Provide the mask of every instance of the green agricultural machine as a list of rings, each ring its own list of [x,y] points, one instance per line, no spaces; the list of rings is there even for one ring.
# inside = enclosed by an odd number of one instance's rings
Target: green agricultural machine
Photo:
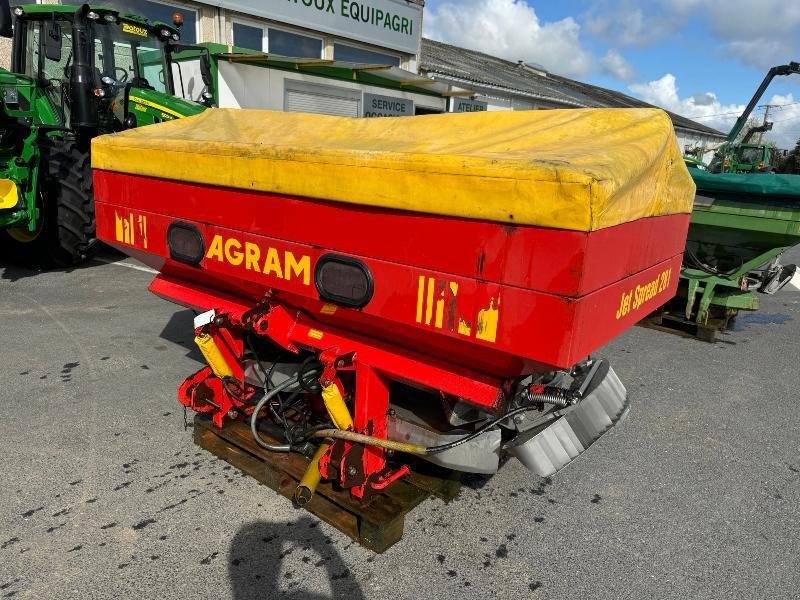
[[[773,123],[768,122],[762,125],[750,128],[742,139],[735,143],[726,143],[716,152],[708,170],[714,173],[774,173],[777,156],[777,150],[772,144],[750,143],[750,140],[754,134],[772,130]]]
[[[170,54],[191,48],[179,43],[179,14],[175,26],[150,22],[143,18],[100,7],[89,6],[33,5],[14,7],[12,16],[7,0],[0,1],[0,34],[13,39],[11,70],[0,69],[0,259],[42,266],[69,266],[90,256],[96,244],[93,193],[90,163],[90,141],[95,136],[196,114],[205,109],[205,105],[175,97]],[[211,82],[207,57],[201,63],[207,86]],[[203,96],[210,104],[211,92],[207,89]]]
[[[718,331],[727,329],[741,310],[758,310],[760,294],[774,294],[792,279],[798,268],[794,265],[782,265],[780,259],[782,253],[800,242],[800,175],[777,175],[771,170],[762,168],[731,170],[731,158],[740,148],[733,143],[774,76],[800,73],[800,64],[793,62],[770,70],[706,170],[698,167],[689,169],[697,190],[685,252],[678,295],[656,318],[680,329],[686,324],[698,338],[713,341]]]

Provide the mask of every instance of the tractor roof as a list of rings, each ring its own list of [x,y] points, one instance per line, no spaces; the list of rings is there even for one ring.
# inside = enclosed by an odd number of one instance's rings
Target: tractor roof
[[[112,13],[127,21],[131,21],[152,29],[159,29],[166,28],[172,33],[179,33],[177,29],[172,25],[158,21],[151,21],[146,18],[139,15],[127,13],[122,13],[114,8],[101,5],[91,5],[89,9],[103,13]],[[23,10],[25,15],[69,15],[73,14],[81,7],[76,5],[28,4],[19,6]]]

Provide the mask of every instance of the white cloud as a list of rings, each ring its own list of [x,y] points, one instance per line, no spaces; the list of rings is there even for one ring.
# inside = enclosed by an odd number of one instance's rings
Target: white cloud
[[[631,81],[635,75],[634,69],[620,53],[614,49],[610,49],[600,61],[603,71],[621,81]]]
[[[599,0],[588,12],[581,17],[588,33],[612,43],[624,46],[647,46],[657,42],[674,33],[686,22],[697,0],[650,2],[643,8],[642,3],[635,0]]]
[[[572,76],[586,75],[594,66],[596,60],[583,46],[580,39],[580,25],[571,17],[557,21],[545,23],[541,22],[534,9],[524,0],[465,0],[458,2],[448,1],[426,11],[424,22],[426,36],[448,43],[480,51],[514,61],[519,60],[539,63],[552,72]]]
[[[726,105],[721,103],[713,92],[708,92],[680,98],[675,76],[669,73],[659,79],[644,83],[631,84],[629,88],[634,94],[647,102],[695,120],[724,132],[730,129],[738,116],[744,110],[744,105],[732,104]]]
[[[633,0],[596,0],[593,7],[580,18],[587,33],[618,46],[649,46],[677,33],[690,20],[702,20],[720,44],[720,57],[736,57],[746,64],[760,68],[765,68],[796,59],[800,52],[800,2],[793,0],[661,0],[644,3]]]
[[[756,2],[745,0],[710,0],[702,5],[708,14],[709,25],[716,36],[725,42],[724,50],[737,56],[748,64],[762,68],[784,63],[791,59],[796,59],[800,46],[797,33],[800,26],[800,3],[795,1],[771,0],[760,0]]]
[[[631,84],[629,88],[634,94],[645,101],[727,133],[745,108],[743,104],[722,104],[713,92],[698,93],[681,99],[675,76],[668,73],[659,79],[644,83]],[[800,104],[791,94],[783,95],[776,94],[762,103],[780,106],[770,112],[769,120],[774,123],[773,130],[764,136],[765,141],[774,141],[779,148],[792,148],[800,135]],[[759,123],[762,115],[758,115]]]

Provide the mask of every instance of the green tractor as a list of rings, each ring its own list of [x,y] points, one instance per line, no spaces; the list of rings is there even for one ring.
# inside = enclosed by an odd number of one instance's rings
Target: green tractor
[[[754,127],[747,131],[742,140],[737,142],[739,135],[744,129],[747,121],[771,82],[777,76],[787,76],[800,73],[800,63],[795,62],[773,67],[769,70],[748,104],[726,137],[725,141],[717,150],[707,169],[712,173],[763,173],[770,174],[775,173],[775,167],[776,149],[770,145],[749,143],[753,134],[772,130],[772,123],[767,122],[760,126]]]
[[[742,139],[737,143],[723,146],[716,154],[708,170],[717,173],[765,173],[770,174],[776,171],[777,150],[772,144],[750,143],[750,140],[755,133],[763,133],[772,129],[773,123],[767,122],[762,125],[750,128]]]
[[[179,14],[175,17],[175,27],[109,9],[89,6],[33,5],[14,7],[12,16],[7,0],[0,0],[0,35],[13,38],[11,70],[0,69],[0,259],[41,267],[73,265],[91,256],[96,244],[92,177],[90,161],[91,140],[94,136],[197,114],[207,106],[175,97],[172,76],[172,53],[192,48],[179,43]],[[212,83],[206,55],[200,65],[206,87]],[[202,95],[210,106],[212,94],[209,89]]]

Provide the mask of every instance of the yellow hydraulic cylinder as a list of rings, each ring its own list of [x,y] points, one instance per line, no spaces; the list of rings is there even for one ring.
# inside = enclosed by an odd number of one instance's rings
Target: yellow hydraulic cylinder
[[[331,440],[326,439],[319,447],[310,462],[294,493],[294,499],[298,506],[304,506],[310,502],[321,480],[321,474],[319,470],[319,461],[331,444]]]
[[[195,342],[199,348],[205,359],[215,375],[221,379],[233,376],[233,373],[212,336],[204,333],[195,337]]]
[[[332,443],[332,439],[325,439],[315,453],[296,489],[294,495],[295,502],[301,507],[306,505],[312,498],[321,479],[321,474],[319,470],[319,461]],[[327,411],[335,427],[342,430],[352,429],[353,421],[339,389],[335,384],[331,383],[322,389],[321,395]]]
[[[348,409],[338,388],[335,384],[331,383],[323,388],[321,394],[325,406],[334,425],[338,429],[347,430],[353,427],[353,421]]]

